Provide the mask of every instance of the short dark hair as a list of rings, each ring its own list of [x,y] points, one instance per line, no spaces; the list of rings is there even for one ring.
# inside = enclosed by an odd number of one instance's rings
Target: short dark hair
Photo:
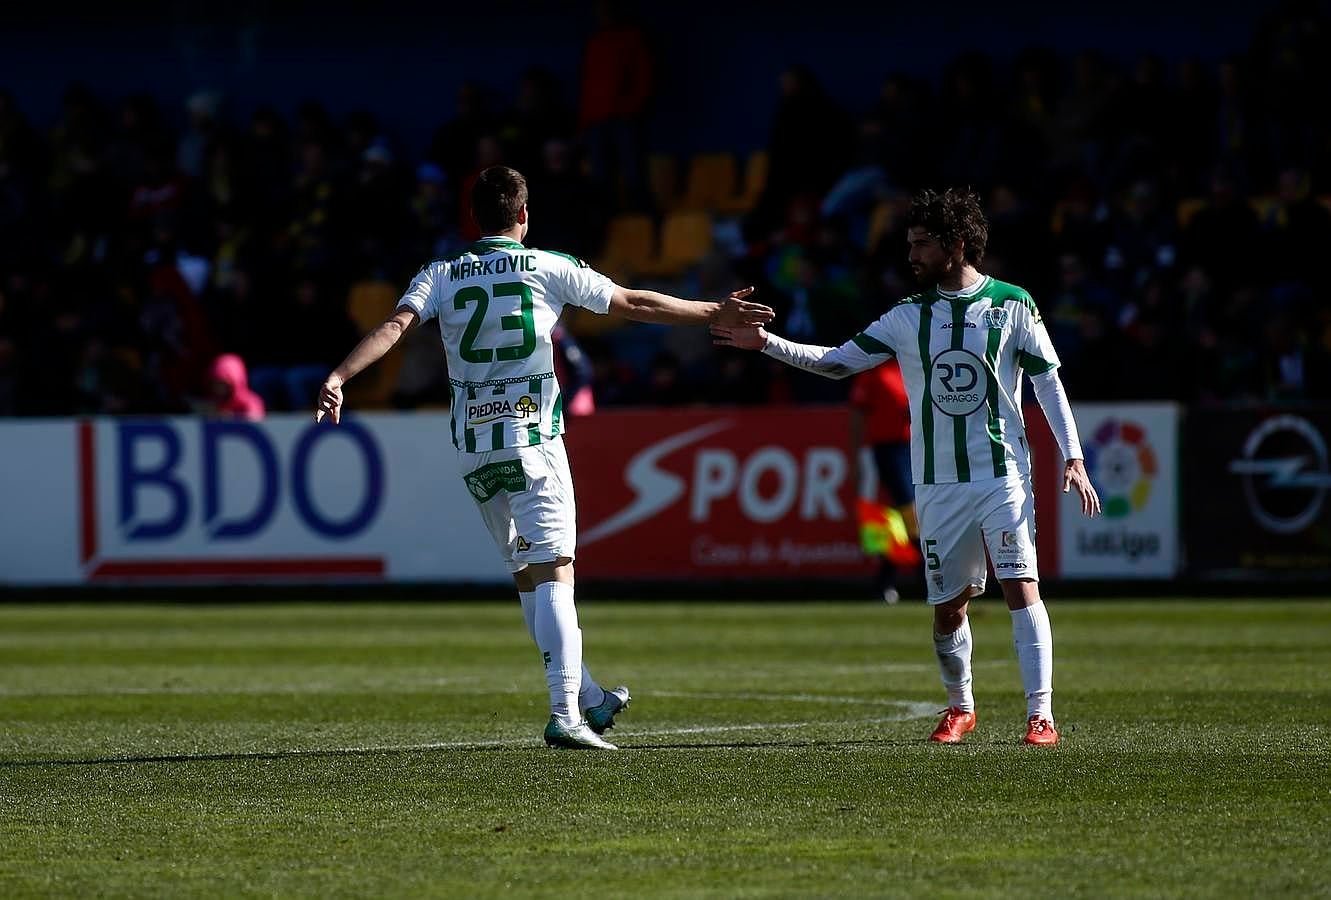
[[[493,166],[481,171],[471,191],[472,212],[476,223],[483,234],[493,234],[505,231],[517,224],[520,211],[528,201],[528,189],[525,177],[514,169],[504,166]]]
[[[920,227],[937,239],[948,251],[960,240],[963,245],[963,259],[972,266],[978,264],[984,256],[988,237],[988,223],[977,194],[969,188],[949,188],[940,193],[928,189],[918,192],[912,199],[906,227]]]

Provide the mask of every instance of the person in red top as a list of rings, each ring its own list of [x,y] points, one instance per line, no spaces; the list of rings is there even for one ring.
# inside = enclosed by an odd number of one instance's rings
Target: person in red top
[[[589,156],[592,174],[598,180],[614,184],[620,207],[638,201],[644,190],[643,163],[647,109],[654,90],[654,59],[644,31],[633,19],[624,0],[602,0],[598,5],[598,28],[588,39],[583,56],[578,122]]]
[[[214,361],[209,372],[212,394],[214,415],[257,421],[265,416],[265,405],[261,397],[249,388],[247,370],[243,360],[238,354],[221,354]]]
[[[870,446],[880,488],[887,493],[889,507],[895,508],[904,521],[911,543],[919,543],[911,466],[909,404],[899,365],[893,360],[856,376],[851,390],[851,448],[852,482],[858,492],[860,482],[859,462],[861,447]],[[897,587],[897,566],[885,554],[881,559],[877,585],[884,601],[894,604],[900,597]]]

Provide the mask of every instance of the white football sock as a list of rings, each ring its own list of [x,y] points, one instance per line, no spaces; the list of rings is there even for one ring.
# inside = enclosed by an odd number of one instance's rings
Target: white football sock
[[[1052,690],[1053,644],[1051,625],[1043,601],[1032,606],[1017,610],[1011,610],[1014,642],[1017,652],[1028,709],[1028,717],[1038,715],[1052,722]]]
[[[604,690],[593,677],[584,662],[582,666],[581,679],[578,698],[578,706],[580,710],[585,710],[598,705],[604,700]],[[519,592],[525,621],[529,633],[536,642],[535,624],[536,608],[536,592]]]
[[[971,663],[972,644],[969,619],[965,618],[955,633],[944,635],[934,634],[934,645],[939,662],[942,681],[947,691],[948,705],[971,713],[975,709],[972,688]]]
[[[581,720],[578,705],[578,698],[582,677],[582,637],[578,622],[572,586],[552,581],[537,585],[534,598],[533,634],[544,661],[552,713],[562,724],[571,725]]]
[[[525,592],[519,591],[519,595],[525,622],[528,632],[532,639],[536,641],[535,623],[536,609],[535,604],[537,595],[535,591]]]

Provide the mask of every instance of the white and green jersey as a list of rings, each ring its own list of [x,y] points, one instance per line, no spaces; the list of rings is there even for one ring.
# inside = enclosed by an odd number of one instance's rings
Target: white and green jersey
[[[956,295],[933,288],[902,301],[838,349],[793,344],[772,335],[764,352],[785,362],[829,376],[841,377],[879,365],[894,356],[898,359],[910,402],[913,481],[918,484],[966,482],[1029,472],[1030,464],[1021,407],[1021,373],[1037,376],[1054,371],[1060,364],[1043,322],[1028,292],[983,275],[977,282]]]
[[[457,449],[472,453],[534,445],[553,439],[563,432],[563,401],[555,375],[551,334],[565,305],[576,305],[600,314],[607,313],[614,288],[612,281],[572,256],[529,248],[508,238],[488,237],[473,244],[459,256],[432,261],[422,268],[398,303],[415,311],[422,321],[437,317],[447,358],[452,392],[452,439]]]

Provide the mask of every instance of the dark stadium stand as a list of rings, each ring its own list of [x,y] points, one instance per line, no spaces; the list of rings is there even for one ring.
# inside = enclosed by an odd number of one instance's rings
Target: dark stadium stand
[[[491,86],[450,76],[436,93],[458,97],[458,108],[405,117],[390,81],[360,94],[353,108],[337,91],[286,99],[299,77],[271,92],[232,79],[229,96],[198,82],[182,104],[179,83],[162,78],[130,91],[115,77],[68,85],[57,103],[46,80],[9,76],[0,100],[0,415],[185,411],[197,405],[207,364],[219,351],[239,352],[254,368],[332,365],[367,317],[363,283],[402,287],[423,260],[461,247],[473,234],[463,198],[478,167],[499,160],[525,170],[532,185],[533,243],[586,256],[613,276],[694,294],[752,283],[800,338],[834,344],[909,290],[900,214],[918,186],[963,182],[979,189],[993,216],[988,271],[1028,286],[1048,317],[1075,397],[1221,403],[1331,397],[1331,321],[1316,281],[1315,263],[1331,232],[1331,127],[1318,115],[1331,91],[1318,49],[1329,28],[1316,7],[1295,4],[1213,39],[1237,51],[1206,58],[1179,18],[1159,20],[1175,51],[1127,60],[1096,50],[1098,35],[1085,37],[1086,50],[959,53],[910,69],[913,50],[884,63],[875,88],[856,59],[854,91],[835,44],[811,44],[812,68],[792,67],[755,97],[752,77],[730,71],[698,102],[696,127],[680,130],[677,101],[696,78],[673,63],[674,31],[652,22],[653,91],[672,102],[590,116],[573,80],[590,21],[550,24],[557,41]],[[657,340],[581,316],[570,321],[605,377],[622,378],[673,352]],[[1145,335],[1168,332],[1177,378],[1136,378],[1134,362],[1154,353]],[[16,22],[0,43],[20,62],[19,37],[56,47],[60,33],[40,17]],[[674,398],[703,399],[723,360],[690,360]],[[791,396],[763,366],[746,366],[744,398]],[[393,373],[385,371],[361,399],[374,406],[394,403]],[[263,31],[270,42],[295,41],[294,21],[275,12]],[[146,16],[114,25],[183,45]],[[597,384],[606,404],[641,395],[640,385]],[[292,344],[272,333],[320,322],[292,360]],[[355,17],[329,20],[332,46]],[[290,397],[269,395],[269,409],[287,409]],[[821,387],[809,398],[836,399]]]

